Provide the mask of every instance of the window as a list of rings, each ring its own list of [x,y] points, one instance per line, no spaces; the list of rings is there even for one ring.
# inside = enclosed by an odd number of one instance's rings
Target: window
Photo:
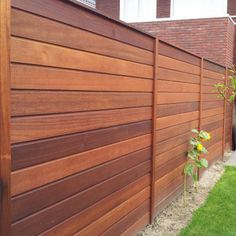
[[[227,0],[172,0],[172,17],[177,18],[195,18],[212,17],[223,16],[227,14]]]
[[[133,22],[155,20],[156,18],[156,4],[157,0],[120,0],[120,19],[127,22]]]

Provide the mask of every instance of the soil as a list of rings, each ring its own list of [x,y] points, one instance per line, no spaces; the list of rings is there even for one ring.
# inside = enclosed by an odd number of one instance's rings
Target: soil
[[[202,176],[199,182],[199,189],[197,194],[192,186],[188,187],[187,200],[187,204],[184,204],[183,194],[180,195],[156,217],[153,224],[146,226],[145,230],[138,233],[139,236],[174,236],[178,235],[182,228],[184,228],[190,221],[192,217],[193,212],[203,204],[212,188],[214,187],[215,183],[219,180],[222,175],[224,171],[224,161],[218,161],[206,170]]]

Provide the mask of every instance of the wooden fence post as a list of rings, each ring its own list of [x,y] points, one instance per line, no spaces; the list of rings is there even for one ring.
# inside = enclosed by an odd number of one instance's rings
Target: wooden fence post
[[[11,219],[10,214],[10,175],[11,167],[10,144],[10,109],[9,107],[10,101],[9,97],[10,93],[10,50],[9,46],[10,40],[10,0],[1,0],[0,3],[0,235],[5,236],[10,235],[10,223]]]
[[[157,37],[155,40],[154,59],[154,69],[153,88],[153,113],[152,120],[153,118],[152,133],[152,148],[151,175],[151,186],[150,205],[150,222],[152,222],[155,216],[155,170],[156,150],[156,127],[157,107],[157,82],[158,76],[157,78],[158,68],[158,55],[159,41]]]
[[[200,84],[199,99],[199,130],[203,129],[202,128],[202,104],[203,104],[202,97],[202,93],[203,79],[204,75],[203,74],[204,58],[201,58],[200,71]]]
[[[226,139],[225,141],[226,137],[226,121],[225,123],[226,117],[226,99],[224,99],[223,110],[223,136],[222,151],[222,161],[224,158],[225,145]],[[225,85],[227,82],[228,73],[228,69],[226,66],[225,71]]]

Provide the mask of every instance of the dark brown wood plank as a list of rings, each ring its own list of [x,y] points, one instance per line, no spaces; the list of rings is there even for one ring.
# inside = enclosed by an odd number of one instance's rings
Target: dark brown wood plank
[[[100,235],[107,236],[111,236],[109,235],[118,236],[122,235],[123,232],[131,226],[132,226],[133,223],[139,219],[148,212],[149,208],[149,203],[147,200],[139,206],[124,217],[119,221],[113,225],[107,230]]]
[[[152,93],[120,93],[108,92],[104,93],[100,92],[69,92],[47,91],[36,91],[22,90],[18,91],[13,90],[11,94],[11,106],[12,116],[21,116],[34,115],[47,114],[64,113],[85,111],[102,110],[125,108],[137,107],[152,106]]]
[[[102,182],[97,185],[71,197],[61,202],[43,210],[24,219],[13,224],[12,227],[12,231],[14,235],[31,235],[38,234],[46,230],[68,218],[77,213],[87,208],[112,193],[124,187],[128,184],[145,175],[150,172],[150,160],[144,163],[137,166],[106,181]]]
[[[80,132],[87,131],[95,129],[103,128],[140,121],[147,120],[151,119],[151,107],[145,107],[143,108],[132,108],[101,111],[85,112],[68,114],[37,116],[28,117],[12,118],[12,131],[11,133],[12,143],[15,143],[51,137]]]
[[[11,159],[10,146],[10,87],[10,1],[2,0],[4,1],[0,1],[0,235],[5,236],[11,235],[10,225],[11,215],[10,192],[11,185],[10,178]]]
[[[145,121],[141,122],[104,129],[75,134],[32,142],[28,142],[26,143],[13,145],[11,150],[12,156],[12,170],[15,170],[50,161],[67,156],[86,151],[96,148],[100,147],[124,140],[146,134],[151,133],[151,121]]]
[[[183,113],[197,111],[199,108],[199,102],[188,102],[186,103],[172,104],[162,105],[158,105],[157,108],[157,117],[163,117],[168,116],[175,115]]]
[[[38,165],[27,168],[22,169],[12,172],[11,178],[12,180],[11,192],[13,196],[23,193],[44,185],[66,177],[79,172],[96,166],[115,159],[128,154],[151,146],[151,134],[140,136],[120,142],[91,150],[86,152],[81,153],[72,155],[52,161]]]
[[[204,69],[210,70],[220,73],[224,75],[225,73],[225,67],[222,65],[217,64],[211,61],[205,59],[204,62]]]
[[[21,37],[40,41],[72,48],[82,50],[88,51],[117,58],[128,60],[145,64],[153,65],[153,54],[152,52],[135,47],[96,34],[60,23],[51,20],[46,18],[41,17],[18,10],[14,9],[11,11],[12,16],[12,20],[11,24],[12,30],[12,35]],[[40,32],[38,29],[38,25],[40,25]]]
[[[72,235],[93,222],[103,216],[121,203],[126,201],[150,185],[150,175],[146,175],[136,180],[122,189],[117,191],[105,198],[83,211],[78,214],[73,215],[72,217],[59,224],[45,232],[44,233],[45,236],[50,236],[49,235],[53,236],[58,234],[62,236]]]
[[[129,154],[91,169],[87,170],[52,183],[42,187],[18,196],[12,198],[12,221],[14,222],[43,209],[52,205],[84,190],[110,178],[118,174],[143,162],[147,161],[151,159],[151,148],[147,148],[142,150]]]
[[[153,37],[134,29],[129,26],[104,16],[98,13],[94,13],[94,12],[83,7],[66,1],[50,0],[50,2],[47,0],[38,0],[34,1],[28,0],[12,0],[12,6],[35,14],[39,15],[73,26],[93,32],[120,41],[136,46],[152,51],[153,51],[154,47],[154,42]]]

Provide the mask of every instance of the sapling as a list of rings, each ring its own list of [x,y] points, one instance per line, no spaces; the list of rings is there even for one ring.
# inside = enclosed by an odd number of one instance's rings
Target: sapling
[[[187,178],[189,175],[192,179],[194,184],[195,191],[198,192],[199,170],[203,168],[207,168],[208,166],[208,162],[206,158],[200,158],[202,153],[203,154],[207,154],[207,149],[203,146],[202,142],[210,140],[211,137],[209,133],[203,130],[199,131],[197,129],[193,129],[192,131],[195,135],[195,137],[191,138],[190,141],[191,149],[188,150],[187,155],[188,160],[184,167],[184,176],[185,174],[184,183],[184,200],[186,204],[187,184]]]

